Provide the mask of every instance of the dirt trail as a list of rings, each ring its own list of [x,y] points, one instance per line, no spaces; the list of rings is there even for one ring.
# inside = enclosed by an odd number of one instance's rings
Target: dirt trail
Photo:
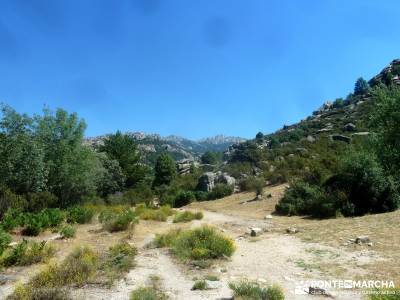
[[[101,288],[97,285],[89,285],[77,290],[73,291],[74,298],[94,300],[107,299],[128,300],[131,290],[150,284],[149,277],[158,276],[160,287],[171,299],[182,300],[192,299],[197,300],[228,298],[232,295],[227,283],[241,279],[255,280],[261,283],[278,284],[284,289],[286,299],[326,299],[326,297],[306,295],[294,295],[296,283],[309,279],[351,279],[366,272],[363,266],[380,258],[373,250],[353,252],[337,247],[307,242],[294,235],[285,234],[277,217],[265,220],[256,214],[255,207],[261,207],[261,203],[253,203],[246,206],[245,214],[239,209],[227,211],[221,202],[221,208],[211,210],[198,204],[184,209],[204,211],[204,219],[186,224],[175,224],[169,222],[141,221],[136,227],[134,233],[128,241],[136,245],[139,251],[135,259],[136,265],[123,280],[118,281],[111,289]],[[155,233],[164,232],[175,227],[196,227],[202,224],[211,224],[235,240],[237,250],[230,259],[217,261],[208,269],[200,270],[178,261],[165,249],[151,249],[145,246],[154,238]],[[126,233],[110,234],[99,231],[99,224],[80,225],[76,238],[68,241],[53,241],[60,249],[57,258],[62,259],[75,245],[86,244],[96,249],[105,248],[114,243]],[[200,279],[207,275],[216,275],[220,280],[215,289],[206,291],[191,291],[195,278]],[[38,269],[38,265],[9,271],[20,275],[20,279],[26,279]],[[264,229],[264,233],[254,239],[246,233],[249,227],[258,227]],[[0,293],[7,294],[12,291],[12,284],[1,286]],[[339,295],[335,299],[362,299],[356,295],[347,296]],[[242,215],[234,215],[236,210]],[[238,197],[237,202],[241,201]]]

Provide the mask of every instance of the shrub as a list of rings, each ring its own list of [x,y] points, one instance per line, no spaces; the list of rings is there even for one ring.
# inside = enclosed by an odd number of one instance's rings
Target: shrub
[[[173,252],[181,259],[193,259],[197,260],[202,259],[211,259],[220,258],[226,256],[230,257],[233,253],[235,249],[234,242],[230,239],[217,232],[215,228],[208,226],[202,226],[202,227],[182,232],[178,236],[172,245]]]
[[[23,223],[23,214],[21,210],[19,209],[8,209],[6,213],[5,213],[1,222],[1,226],[4,230],[8,231],[12,230]]]
[[[156,234],[155,239],[154,239],[152,244],[156,247],[158,248],[167,247],[171,247],[178,237],[181,232],[181,230],[179,229],[174,229],[164,234]]]
[[[260,286],[257,282],[253,282],[245,280],[234,283],[229,283],[229,286],[233,291],[235,298],[241,299],[252,300],[282,300],[285,298],[282,290],[279,286],[273,285],[267,288]]]
[[[289,215],[312,215],[313,213],[318,214],[323,212],[318,212],[318,208],[319,204],[324,203],[323,199],[324,195],[322,189],[315,185],[311,185],[305,182],[301,181],[297,181],[292,183],[290,187],[286,190],[284,196],[275,207],[276,211],[281,214]],[[326,212],[323,214],[330,215],[328,214],[334,215],[335,211],[335,206],[330,208],[326,208]]]
[[[72,300],[72,298],[67,290],[59,288],[36,288],[34,289],[29,286],[18,285],[15,289],[13,294],[8,297],[7,296],[7,300]]]
[[[195,219],[198,220],[202,219],[203,217],[203,213],[201,212],[197,212],[193,213],[189,211],[186,211],[182,212],[178,212],[174,217],[173,221],[174,223],[185,222],[189,222]]]
[[[5,251],[1,259],[1,265],[8,267],[16,265],[19,266],[30,265],[35,264],[40,262],[44,262],[54,255],[55,251],[54,247],[50,245],[46,244],[46,240],[39,243],[34,241],[30,242],[23,240],[22,242],[18,243],[15,247]]]
[[[40,212],[41,217],[43,221],[42,222],[42,226],[45,227],[56,227],[60,225],[64,220],[65,219],[65,215],[60,209],[56,208],[46,208]]]
[[[135,215],[132,210],[128,209],[118,214],[110,212],[105,215],[101,218],[100,219],[104,229],[110,232],[122,231],[127,230],[131,225],[132,227],[134,220],[135,222]]]
[[[147,208],[144,204],[143,204],[136,206],[135,212],[141,219],[145,220],[166,221],[168,217],[169,216],[173,214],[173,211],[169,205],[165,205],[158,209]]]
[[[24,228],[23,228],[21,233],[24,235],[29,236],[37,236],[43,229],[46,222],[46,216],[44,216],[39,214],[35,214],[27,213],[23,215],[23,220]]]
[[[68,208],[67,215],[67,222],[70,223],[74,223],[83,224],[91,222],[92,219],[94,214],[94,211],[90,208],[82,206],[76,206],[69,209]]]
[[[141,287],[136,289],[131,292],[130,300],[163,300],[168,298],[166,295],[154,287]]]
[[[184,191],[182,190],[178,192],[174,199],[174,207],[181,207],[191,203],[192,202],[196,199],[195,194],[191,191]]]
[[[8,246],[12,239],[11,240],[11,236],[0,227],[0,256],[2,255],[4,251]]]
[[[228,196],[232,194],[234,190],[234,186],[233,185],[221,184],[216,184],[212,191],[209,194],[208,199],[210,200],[219,199]]]
[[[69,225],[64,225],[59,232],[61,236],[61,238],[65,239],[67,238],[71,238],[75,237],[76,231],[76,230],[73,226]]]
[[[56,205],[58,200],[56,196],[49,192],[45,191],[41,192],[33,193],[27,193],[26,196],[27,204],[26,211],[34,212],[38,212],[46,208],[50,207],[54,207],[54,205]]]
[[[208,288],[207,284],[205,280],[197,280],[196,282],[195,280],[194,286],[193,284],[192,290],[207,290]]]
[[[264,184],[264,180],[263,178],[253,177],[248,177],[240,182],[239,184],[241,192],[242,191],[252,191],[256,192],[257,195],[262,195],[263,191]]]
[[[110,247],[105,258],[105,261],[102,267],[106,274],[108,278],[109,284],[112,284],[114,280],[121,277],[121,276],[132,268],[134,264],[134,260],[133,260],[137,253],[137,249],[125,242],[121,242],[111,247]]]
[[[96,272],[98,264],[98,257],[90,248],[86,247],[81,247],[74,249],[56,269],[56,275],[59,279],[59,286],[64,285],[77,284],[75,285],[81,286],[90,280]]]
[[[352,152],[341,162],[338,173],[329,178],[325,184],[328,195],[336,196],[339,192],[345,195],[339,204],[341,211],[345,216],[356,215],[363,215],[367,213],[379,213],[396,210],[400,204],[400,200],[398,188],[390,176],[386,175],[383,169],[376,159],[374,155],[364,152]]]

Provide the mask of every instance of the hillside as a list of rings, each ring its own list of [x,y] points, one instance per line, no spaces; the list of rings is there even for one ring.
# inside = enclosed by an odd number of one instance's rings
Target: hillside
[[[127,132],[127,134],[133,137],[138,145],[138,147],[144,157],[144,161],[153,165],[158,155],[158,154],[166,150],[176,160],[187,159],[196,160],[204,153],[208,151],[218,151],[222,152],[227,150],[232,145],[246,140],[244,138],[219,135],[212,137],[206,138],[196,141],[173,135],[163,137],[158,134],[149,134],[141,132]],[[101,136],[85,138],[85,144],[96,147],[102,144],[107,135],[103,135]]]
[[[325,156],[326,159],[335,159],[348,145],[361,146],[372,133],[369,124],[370,113],[375,109],[375,103],[371,94],[371,89],[379,87],[400,86],[400,59],[394,60],[378,74],[369,81],[369,89],[355,93],[351,93],[347,97],[325,102],[320,108],[314,111],[311,115],[297,123],[289,125],[285,125],[279,130],[271,134],[258,133],[255,139],[232,145],[225,153],[227,164],[224,169],[236,176],[244,173],[257,175],[261,173],[272,182],[283,182],[298,174],[299,169],[310,164],[309,162]]]

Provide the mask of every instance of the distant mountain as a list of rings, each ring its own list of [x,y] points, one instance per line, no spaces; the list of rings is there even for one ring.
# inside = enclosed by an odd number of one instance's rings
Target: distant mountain
[[[186,159],[190,159],[197,160],[205,151],[217,151],[224,152],[233,144],[245,141],[246,139],[238,137],[233,137],[221,135],[202,139],[198,141],[194,141],[180,136],[172,135],[165,137],[163,137],[159,134],[139,132],[126,132],[135,139],[143,155],[146,162],[153,163],[160,152],[167,151],[177,160]],[[102,144],[107,135],[101,135],[101,136],[85,138],[85,144],[93,147],[97,147]]]

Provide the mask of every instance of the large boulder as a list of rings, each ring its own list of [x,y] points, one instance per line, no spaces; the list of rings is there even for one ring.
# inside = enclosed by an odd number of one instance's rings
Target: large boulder
[[[350,143],[351,139],[352,138],[343,135],[335,134],[330,136],[331,138],[331,140],[336,141],[340,141],[348,143]]]
[[[215,184],[215,182],[216,174],[212,172],[206,172],[199,178],[198,183],[198,189],[208,192],[212,190],[214,188]]]
[[[227,173],[223,173],[219,171],[218,173],[208,172],[205,173],[199,178],[198,183],[198,189],[209,192],[210,191],[214,188],[216,184],[220,183],[234,186],[236,182],[235,178],[231,176],[230,177]]]

